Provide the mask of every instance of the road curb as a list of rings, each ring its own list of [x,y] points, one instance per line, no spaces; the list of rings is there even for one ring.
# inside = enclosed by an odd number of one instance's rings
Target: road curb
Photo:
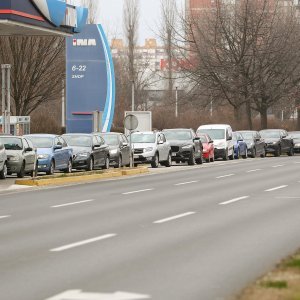
[[[79,173],[66,175],[67,174],[41,177],[38,177],[34,179],[19,179],[15,181],[15,185],[36,186],[40,186],[61,185],[71,183],[78,183],[92,181],[112,178],[126,176],[130,176],[148,173],[149,171],[147,167],[140,167],[132,169],[120,169],[105,171],[98,171],[102,173],[84,172],[84,174]]]

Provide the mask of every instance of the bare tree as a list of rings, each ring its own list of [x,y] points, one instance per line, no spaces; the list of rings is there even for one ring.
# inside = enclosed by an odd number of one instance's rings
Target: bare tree
[[[81,4],[89,10],[88,21],[89,24],[96,24],[99,18],[98,19],[99,7],[99,1],[97,0],[81,0]]]
[[[269,108],[273,107],[280,101],[290,101],[291,97],[299,83],[300,75],[299,70],[300,66],[299,43],[299,28],[294,7],[291,0],[289,6],[283,6],[281,0],[249,0],[230,2],[225,2],[221,0],[217,0],[215,6],[207,12],[192,15],[182,19],[185,35],[180,38],[185,41],[186,58],[189,62],[185,74],[193,84],[192,89],[212,98],[215,103],[221,103],[225,101],[233,107],[237,121],[239,122],[241,109],[246,107],[249,128],[252,128],[251,111],[255,110],[261,114],[261,127],[267,128],[267,112]]]
[[[166,77],[168,81],[168,103],[172,102],[173,94],[174,83],[173,72],[173,58],[174,40],[173,42],[175,30],[176,16],[176,3],[172,0],[161,0],[161,8],[162,22],[160,31],[160,35],[163,40],[166,53],[167,57],[167,75]]]
[[[12,111],[17,115],[28,115],[45,103],[54,101],[61,96],[62,82],[65,72],[65,60],[64,55],[65,43],[63,38],[51,37],[0,37],[0,63],[8,63],[12,65],[11,79],[12,87],[11,91],[12,101]]]
[[[124,0],[123,12],[124,32],[127,46],[128,50],[128,64],[129,80],[134,84],[136,89],[136,67],[135,60],[137,41],[139,21],[139,9],[138,0]]]

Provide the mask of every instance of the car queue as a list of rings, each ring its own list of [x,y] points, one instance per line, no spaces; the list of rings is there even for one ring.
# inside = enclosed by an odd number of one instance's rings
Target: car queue
[[[289,133],[282,129],[270,129],[258,131],[244,130],[233,132],[231,126],[226,124],[209,124],[200,126],[197,130],[186,128],[179,128],[165,129],[161,131],[133,132],[129,138],[122,133],[109,132],[105,133],[96,132],[89,134],[76,133],[59,135],[49,134],[33,134],[22,136],[0,135],[0,179],[4,179],[9,175],[16,174],[18,178],[22,178],[26,175],[34,176],[38,173],[45,173],[51,175],[58,171],[70,174],[73,170],[82,170],[91,171],[98,168],[107,169],[111,166],[117,168],[130,165],[131,160],[134,166],[141,164],[149,164],[152,168],[156,168],[160,165],[171,168],[173,162],[178,164],[185,163],[192,165],[213,162],[217,159],[229,160],[252,157],[264,157],[268,154],[279,156],[284,153],[291,157],[296,152],[300,152],[300,132],[296,131]]]

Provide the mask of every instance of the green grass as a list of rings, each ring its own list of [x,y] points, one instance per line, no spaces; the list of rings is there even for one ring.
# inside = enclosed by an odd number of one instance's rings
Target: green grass
[[[300,258],[292,258],[292,259],[288,261],[285,265],[287,267],[300,268]]]
[[[265,281],[261,283],[261,286],[268,288],[271,288],[284,289],[288,287],[288,285],[286,281],[273,281],[269,280],[271,281]]]

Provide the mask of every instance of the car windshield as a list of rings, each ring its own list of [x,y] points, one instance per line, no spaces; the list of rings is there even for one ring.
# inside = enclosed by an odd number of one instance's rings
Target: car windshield
[[[292,138],[299,139],[300,139],[300,132],[290,132],[289,134]]]
[[[156,139],[156,135],[153,133],[145,134],[135,133],[131,135],[131,141],[134,143],[155,143]]]
[[[33,143],[34,147],[39,148],[51,148],[53,145],[53,138],[49,137],[30,136],[29,136],[27,136],[28,140],[29,140]]]
[[[191,140],[192,138],[191,132],[189,131],[184,130],[180,131],[170,130],[171,131],[164,131],[165,136],[167,140]]]
[[[105,141],[106,144],[111,145],[119,145],[119,140],[117,135],[107,134],[105,135],[101,135],[101,136]]]
[[[260,133],[263,138],[280,138],[280,132],[278,131],[261,131]]]
[[[206,136],[202,135],[199,136],[202,143],[208,143],[208,138]]]
[[[23,148],[23,144],[21,138],[11,137],[0,137],[0,144],[1,142],[4,146],[6,150],[22,150]]]
[[[69,146],[82,147],[91,147],[92,143],[92,137],[88,136],[80,135],[65,135],[63,136]]]
[[[199,133],[204,133],[209,135],[213,140],[224,139],[225,137],[225,130],[223,129],[201,129],[200,128]]]
[[[242,135],[244,139],[248,140],[252,140],[254,136],[255,135],[251,132],[241,132]]]

